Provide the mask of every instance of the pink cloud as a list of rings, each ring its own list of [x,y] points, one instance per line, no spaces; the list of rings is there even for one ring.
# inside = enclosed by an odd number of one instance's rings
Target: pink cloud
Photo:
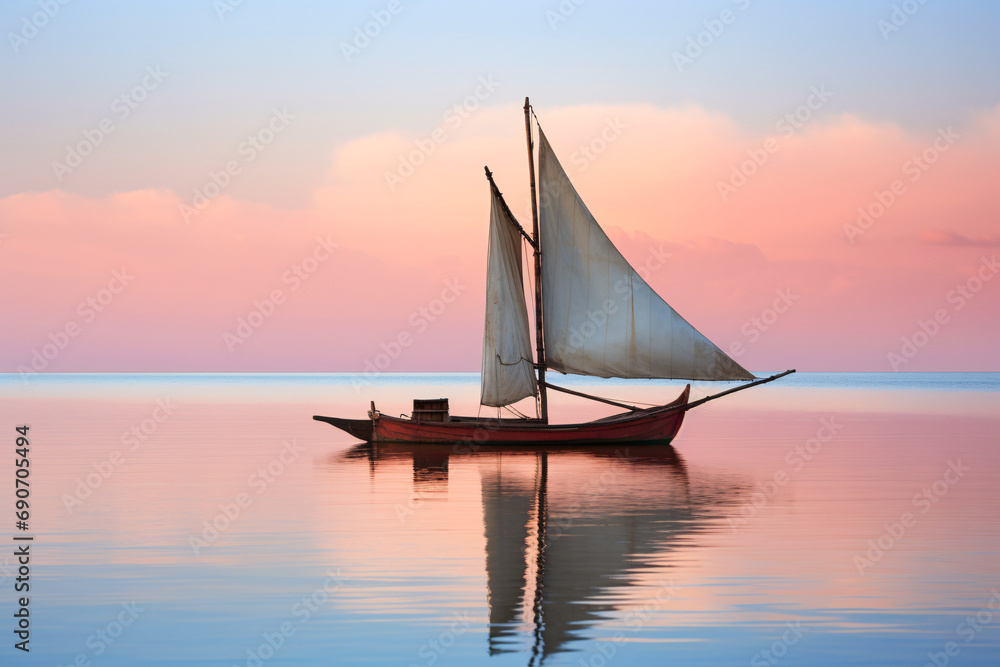
[[[479,366],[488,210],[484,163],[489,165],[521,224],[530,227],[522,115],[513,107],[484,108],[459,127],[445,127],[446,138],[393,188],[387,182],[431,134],[391,131],[358,138],[338,147],[309,208],[281,209],[222,195],[186,223],[178,208],[187,201],[167,189],[126,192],[98,200],[58,191],[23,193],[1,200],[0,281],[18,287],[0,293],[0,309],[7,324],[0,366],[12,372],[61,329],[123,268],[136,277],[45,369],[60,371],[127,370],[358,371],[405,333],[413,339],[387,370],[476,370]],[[797,367],[804,370],[888,370],[886,355],[936,309],[949,308],[948,293],[981,268],[981,247],[996,245],[999,202],[992,176],[1000,171],[1000,109],[982,111],[956,130],[961,136],[913,181],[903,166],[934,144],[935,134],[914,137],[894,126],[870,124],[850,115],[812,122],[791,136],[773,135],[778,148],[724,200],[719,187],[770,137],[746,132],[724,116],[693,107],[678,109],[623,105],[538,110],[546,133],[591,210],[634,265],[649,269],[651,283],[674,307],[722,347],[743,343],[741,362],[752,368]],[[905,370],[978,370],[999,367],[992,331],[999,324],[1000,280],[985,285]],[[230,352],[223,338],[277,288],[286,298],[249,338]],[[904,191],[852,243],[844,230],[896,180],[904,181]],[[288,275],[327,238],[339,247],[297,284]],[[437,305],[452,280],[462,293],[431,320],[420,311]],[[798,297],[777,320],[761,328],[783,290]],[[659,248],[670,256],[654,271],[646,264]]]

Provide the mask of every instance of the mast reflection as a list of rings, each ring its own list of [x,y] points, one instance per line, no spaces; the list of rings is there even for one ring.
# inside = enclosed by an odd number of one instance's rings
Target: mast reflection
[[[546,657],[563,651],[619,606],[614,599],[635,583],[637,573],[654,565],[661,567],[675,548],[697,546],[692,538],[722,517],[726,507],[737,504],[744,485],[703,477],[694,485],[682,457],[671,446],[622,445],[574,449],[536,448],[517,450],[481,447],[476,451],[448,446],[360,445],[346,454],[348,458],[367,459],[374,475],[380,460],[412,458],[414,488],[431,485],[439,491],[447,485],[450,458],[473,463],[479,467],[484,527],[488,614],[488,651],[490,655],[521,651],[530,652],[529,664],[543,664]]]

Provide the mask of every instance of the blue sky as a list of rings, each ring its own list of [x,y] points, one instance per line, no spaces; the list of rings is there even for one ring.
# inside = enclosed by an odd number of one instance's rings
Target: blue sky
[[[195,171],[228,152],[244,127],[256,127],[276,104],[300,114],[296,133],[274,159],[301,173],[299,191],[260,192],[278,205],[301,203],[321,176],[333,148],[349,139],[393,128],[419,132],[435,126],[447,105],[469,93],[479,76],[491,75],[504,84],[491,103],[511,102],[529,94],[542,106],[642,102],[664,107],[692,104],[724,114],[753,131],[765,131],[815,85],[824,84],[836,94],[822,114],[853,113],[868,121],[894,123],[912,131],[925,131],[945,123],[961,123],[970,111],[1000,103],[1000,42],[994,38],[1000,22],[1000,4],[980,1],[926,2],[886,39],[877,25],[905,2],[855,1],[831,3],[751,0],[699,2],[513,2],[501,4],[445,1],[412,3],[399,0],[399,11],[366,48],[348,62],[340,47],[390,2],[244,1],[220,19],[214,0],[143,3],[117,1],[69,2],[15,53],[10,34],[21,31],[23,19],[40,12],[38,0],[4,2],[0,17],[8,45],[0,49],[0,82],[6,92],[0,132],[5,148],[0,169],[0,196],[55,187],[50,162],[89,123],[106,115],[109,102],[136,83],[147,65],[160,65],[171,77],[123,131],[130,139],[107,158],[145,156],[134,167],[71,180],[64,189],[99,196],[115,190],[188,186],[172,165],[187,160]],[[673,57],[725,10],[733,20],[682,73]],[[552,24],[562,6],[565,20]]]

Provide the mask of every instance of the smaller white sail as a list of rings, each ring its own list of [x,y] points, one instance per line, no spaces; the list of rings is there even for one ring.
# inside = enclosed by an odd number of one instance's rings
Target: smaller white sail
[[[481,378],[481,405],[498,407],[505,406],[537,393],[537,384],[532,363],[531,340],[523,284],[520,234],[501,203],[495,191],[491,188],[490,236],[489,245],[487,274],[486,307]]]

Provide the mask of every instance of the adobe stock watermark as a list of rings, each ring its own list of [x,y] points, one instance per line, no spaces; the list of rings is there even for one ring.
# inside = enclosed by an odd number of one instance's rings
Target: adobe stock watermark
[[[414,141],[416,148],[407,153],[398,155],[396,170],[384,172],[384,178],[389,191],[393,192],[435,153],[439,145],[447,142],[450,137],[449,132],[457,129],[501,86],[500,82],[495,81],[492,75],[478,77],[478,84],[471,94],[449,107],[442,116],[442,123],[427,136]]]
[[[253,306],[247,315],[238,317],[233,332],[226,331],[222,335],[222,339],[231,355],[238,347],[243,344],[267,321],[286,300],[286,293],[280,288],[274,288],[265,298],[253,301]],[[332,256],[333,251],[340,247],[328,237],[317,237],[317,242],[311,253],[284,272],[281,277],[282,283],[290,286],[288,291],[295,292]]]
[[[868,231],[907,191],[907,182],[901,178],[893,180],[885,190],[877,190],[873,192],[874,200],[867,205],[857,208],[858,215],[854,223],[843,223],[843,229],[848,240],[853,244],[856,239]],[[949,126],[945,128],[938,128],[936,137],[931,144],[918,154],[912,156],[901,165],[902,176],[907,176],[910,183],[915,183],[936,163],[943,153],[947,152],[961,136]]]
[[[589,309],[583,321],[567,326],[567,349],[575,351],[585,347],[589,338],[599,332],[605,331],[610,316],[615,314],[619,311],[618,304],[611,298],[602,303],[600,307]]]
[[[672,577],[667,583],[658,582],[658,590],[652,602],[648,602],[628,612],[623,619],[625,623],[629,625],[628,632],[636,633],[646,626],[653,618],[652,612],[664,610],[665,604],[677,598],[677,591]],[[617,631],[611,634],[609,640],[596,640],[594,647],[578,660],[578,664],[582,667],[605,667],[617,655],[618,645],[627,640],[626,632]]]
[[[236,148],[237,158],[228,160],[219,171],[209,170],[207,180],[200,186],[193,189],[190,204],[182,202],[177,205],[185,223],[190,223],[193,217],[198,215],[230,186],[234,177],[241,173],[244,167],[254,161],[281,133],[285,131],[295,116],[284,109],[273,108],[271,116],[265,124],[256,131],[248,135]]]
[[[0,564],[0,585],[4,584],[8,578],[14,578],[17,574],[16,560],[12,562],[11,555],[4,555],[3,560]]]
[[[596,502],[608,492],[619,484],[621,479],[628,477],[628,450],[615,450],[615,458],[597,474],[592,476],[576,488],[580,494]],[[554,518],[550,517],[547,523],[546,538],[551,541],[557,539],[570,529],[576,520],[584,516],[585,508],[578,501],[574,501]],[[401,526],[420,508],[431,495],[417,489],[412,492],[405,504],[396,503],[394,507]],[[473,435],[472,442],[468,444],[455,444],[452,448],[452,454],[458,456],[472,456],[482,447],[480,443],[488,440],[488,433],[500,425],[496,427],[486,426],[477,428]]]
[[[876,25],[880,32],[884,41],[888,41],[890,36],[901,29],[926,4],[928,0],[904,0],[901,3],[892,5],[892,11],[887,19],[881,18],[877,21]]]
[[[414,341],[416,337],[423,333],[439,318],[446,312],[451,304],[455,303],[468,286],[458,278],[446,280],[438,296],[416,310],[408,318],[409,328],[402,330],[393,338],[388,341],[383,341],[379,346],[380,352],[373,357],[365,359],[362,372],[352,378],[352,384],[356,394],[365,386],[370,385],[374,379],[389,369],[392,365]]]
[[[70,515],[74,507],[80,506],[94,494],[104,483],[127,460],[121,451],[116,449],[111,451],[107,457],[98,462],[92,462],[91,467],[95,470],[83,477],[79,477],[73,494],[62,494],[60,498]],[[134,452],[151,436],[158,430],[159,426],[172,416],[176,408],[169,396],[165,399],[156,399],[154,409],[149,417],[132,426],[130,430],[121,434],[120,441],[122,445],[130,445],[129,451]]]
[[[957,624],[954,632],[964,641],[964,645],[970,645],[981,632],[991,625],[1000,613],[1000,592],[995,588],[991,590],[992,596],[983,607],[974,614],[970,614]],[[928,660],[923,667],[946,667],[961,653],[963,646],[956,641],[949,641],[944,644],[941,651],[927,653]]]
[[[916,327],[910,335],[902,337],[899,349],[888,352],[887,357],[890,368],[895,372],[915,358],[921,349],[925,348],[951,319],[952,315],[946,308],[938,308],[929,319],[917,319]],[[978,270],[964,282],[956,285],[945,297],[946,302],[952,305],[952,312],[958,312],[966,306],[1000,270],[996,255],[989,258],[982,256]]]
[[[63,6],[67,5],[72,0],[39,0],[38,5],[40,11],[22,17],[20,29],[16,32],[10,30],[6,35],[14,53],[17,54],[21,48],[38,35],[40,31],[46,27],[55,16],[59,14]]]
[[[76,310],[82,321],[71,319],[61,328],[48,334],[49,342],[31,351],[30,368],[23,364],[18,364],[17,369],[23,384],[27,384],[31,375],[44,371],[69,345],[72,339],[80,335],[84,326],[93,322],[131,282],[134,278],[124,267],[120,270],[112,271],[112,276],[105,287],[99,290],[93,295],[80,302]]]
[[[104,117],[91,128],[87,128],[82,131],[83,139],[74,144],[66,145],[64,162],[53,161],[51,166],[58,181],[62,182],[66,176],[82,165],[85,159],[92,154],[118,127],[117,123],[125,121],[148,98],[150,93],[158,88],[169,75],[157,66],[146,66],[145,73],[140,82],[126,92],[114,98],[108,107],[112,115]]]
[[[577,488],[577,494],[581,495],[595,504],[605,497],[608,492],[618,486],[623,478],[629,479],[628,449],[614,451],[615,458],[602,468],[601,472],[592,476]],[[561,537],[573,526],[576,521],[585,515],[585,507],[581,506],[580,502],[574,500],[565,509],[554,516],[550,516],[546,524],[546,539],[548,543]]]
[[[754,492],[738,511],[740,516],[730,517],[728,521],[732,532],[747,524],[749,519],[757,515],[778,493],[779,489],[783,487],[810,462],[821,453],[825,445],[834,439],[843,426],[832,416],[820,418],[820,425],[817,429],[815,436],[789,450],[784,457],[785,462],[790,468],[790,472],[780,467],[771,475],[771,479],[756,483]]]
[[[425,499],[429,498],[430,494],[425,493],[419,489],[414,489],[411,493],[405,504],[396,503],[394,507],[400,526],[404,525],[409,517],[415,514],[417,510],[423,506]]]
[[[563,0],[553,9],[547,9],[544,14],[551,30],[555,31],[560,24],[565,22],[588,0]]]
[[[606,118],[604,126],[597,136],[586,144],[580,146],[570,155],[570,160],[577,169],[581,172],[585,171],[593,161],[605,153],[609,146],[617,140],[628,126],[621,121],[616,115],[614,119]]]
[[[666,265],[666,260],[672,257],[672,253],[664,251],[662,244],[656,247],[649,246],[647,253],[641,264],[633,267],[642,279],[648,284],[653,274],[658,271]],[[624,294],[628,291],[624,278],[617,281],[614,289],[616,294]]]
[[[748,339],[745,343],[741,341],[733,341],[729,347],[729,352],[732,357],[737,358],[743,355],[747,350],[747,346],[755,343],[779,320],[781,315],[785,314],[800,297],[792,293],[790,288],[775,290],[776,297],[770,307],[765,308],[758,316],[752,317],[743,324],[740,331]]]
[[[567,327],[567,344],[570,350],[578,350],[585,347],[588,339],[600,332],[606,331],[609,318],[619,312],[619,306],[628,309],[634,294],[629,278],[619,278],[613,288],[614,294],[597,307],[588,310],[584,319]],[[661,269],[672,254],[664,251],[662,245],[655,248],[651,246],[642,263],[632,267],[642,280],[648,284],[652,274]]]
[[[218,504],[219,511],[212,519],[203,521],[201,533],[188,535],[188,543],[196,557],[211,545],[251,507],[256,496],[263,494],[305,450],[295,439],[284,441],[281,451],[265,465],[259,467],[247,477],[246,485],[254,492],[253,496],[247,491],[236,494],[232,501]]]
[[[345,59],[348,64],[365,49],[391,24],[395,16],[399,15],[404,9],[400,0],[390,0],[385,7],[371,12],[372,20],[368,21],[362,25],[355,28],[353,39],[349,42],[341,41],[339,47]]]
[[[724,33],[726,29],[737,21],[739,14],[728,7],[719,12],[718,18],[707,19],[703,21],[704,30],[700,30],[697,34],[688,37],[686,47],[681,51],[674,51],[672,57],[679,73],[683,73],[686,69],[695,63],[717,40]],[[749,8],[752,0],[732,0],[732,2],[741,12]]]
[[[800,621],[785,623],[786,631],[768,647],[759,651],[751,658],[750,663],[751,667],[767,667],[776,664],[788,654],[790,648],[796,645],[802,638],[807,629],[803,628]]]
[[[219,21],[224,21],[227,15],[233,12],[243,4],[244,0],[214,0],[212,6]]]
[[[765,139],[760,146],[746,151],[748,157],[730,168],[730,176],[726,181],[716,180],[716,187],[723,202],[743,186],[769,162],[770,158],[781,149],[781,140],[772,136]],[[815,113],[820,110],[833,95],[823,83],[819,87],[812,86],[806,99],[803,103],[781,117],[775,124],[775,129],[785,139],[791,138],[811,120],[815,117]]]
[[[472,624],[468,610],[460,613],[456,612],[449,627],[441,631],[438,636],[423,643],[417,651],[418,657],[424,660],[423,664],[429,667],[437,662],[455,644],[457,640],[471,628]],[[410,663],[409,667],[419,667],[418,663]]]
[[[876,538],[867,540],[868,550],[862,554],[853,555],[852,561],[859,575],[864,577],[866,569],[873,567],[877,563],[904,538],[908,530],[916,525],[919,517],[909,511],[902,513],[897,521],[883,524],[884,531]],[[919,509],[920,515],[926,515],[932,507],[948,494],[951,488],[961,480],[971,469],[959,460],[949,460],[941,477],[923,488],[913,496],[911,503],[914,508]]]
[[[318,612],[329,603],[333,596],[342,589],[348,579],[341,574],[341,568],[334,570],[327,570],[325,580],[316,589],[293,604],[290,609],[290,614],[297,621],[283,620],[274,632],[266,632],[261,635],[263,641],[255,647],[247,648],[246,659],[242,665],[234,662],[233,667],[260,667],[277,654],[296,633],[305,624]]]
[[[622,121],[619,116],[605,118],[603,128],[589,141],[585,144],[578,146],[570,156],[570,163],[580,172],[585,171],[593,162],[606,153],[611,144],[619,138],[629,126]],[[551,204],[552,198],[547,191],[538,191],[538,203],[539,211],[543,206]],[[531,219],[532,215],[531,201],[524,203],[523,214],[525,219]],[[663,257],[669,257],[670,253],[663,253]],[[648,279],[648,275],[643,275],[643,279]],[[638,271],[642,274],[641,267]]]
[[[137,605],[136,600],[120,603],[121,611],[110,621],[87,637],[85,644],[89,651],[78,653],[68,665],[79,667],[89,667],[92,663],[91,655],[96,658],[101,656],[120,639],[127,629],[133,625],[145,609]]]

